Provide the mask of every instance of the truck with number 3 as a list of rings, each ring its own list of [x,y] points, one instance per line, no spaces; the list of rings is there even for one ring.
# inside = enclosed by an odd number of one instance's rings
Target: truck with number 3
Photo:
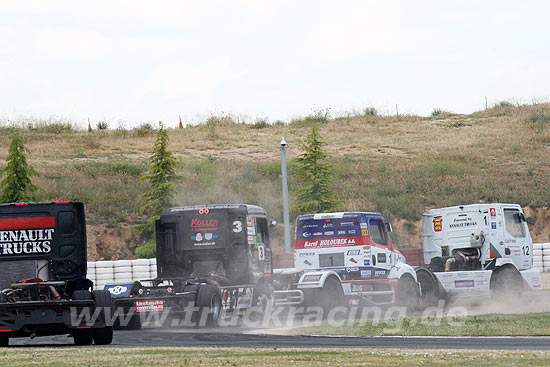
[[[221,318],[241,315],[254,307],[259,315],[271,307],[275,298],[272,283],[272,259],[266,210],[258,206],[250,205],[217,204],[165,209],[156,223],[157,278],[128,284],[109,284],[105,287],[114,297],[115,305],[121,314],[118,326],[132,329],[140,327],[142,318],[156,314],[160,316],[165,313],[164,324],[170,326],[184,326],[185,320],[199,326],[217,326]],[[204,317],[204,324],[200,325],[200,317]],[[191,304],[198,309],[193,311]]]

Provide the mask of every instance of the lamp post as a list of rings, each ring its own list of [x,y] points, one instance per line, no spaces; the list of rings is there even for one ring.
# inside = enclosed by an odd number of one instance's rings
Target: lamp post
[[[280,143],[281,149],[281,156],[282,178],[282,183],[283,203],[284,235],[285,253],[291,253],[290,232],[289,215],[288,194],[287,171],[286,157],[286,153],[287,143],[283,136]]]

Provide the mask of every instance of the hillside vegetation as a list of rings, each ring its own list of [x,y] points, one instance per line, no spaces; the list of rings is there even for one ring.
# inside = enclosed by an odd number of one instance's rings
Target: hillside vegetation
[[[396,224],[395,242],[403,247],[420,245],[419,221],[424,209],[459,204],[496,201],[518,203],[535,209],[549,207],[548,183],[550,179],[550,167],[547,163],[550,147],[550,103],[519,107],[504,103],[497,107],[468,115],[462,115],[436,111],[432,117],[404,116],[383,117],[368,115],[326,119],[306,118],[286,124],[237,124],[229,118],[211,118],[204,124],[169,130],[170,148],[177,159],[177,173],[185,177],[176,184],[178,205],[245,202],[263,206],[274,219],[282,220],[279,141],[283,135],[288,142],[289,172],[295,172],[294,159],[301,153],[299,145],[317,119],[336,174],[333,188],[343,210],[379,211]],[[131,257],[138,241],[130,226],[145,221],[138,209],[143,203],[141,196],[148,188],[142,178],[148,167],[147,161],[157,132],[146,125],[130,130],[123,129],[86,131],[77,129],[68,122],[34,122],[33,127],[0,126],[0,167],[4,166],[12,131],[17,128],[23,134],[29,151],[28,162],[40,174],[32,180],[41,189],[37,194],[39,201],[78,200],[86,203],[89,225],[89,252],[91,258],[108,258]],[[530,212],[529,222],[536,227],[541,225],[541,210]],[[550,241],[542,226],[533,236],[539,241]],[[296,187],[291,176],[289,191],[293,201]],[[280,225],[274,234],[279,243],[282,231]]]

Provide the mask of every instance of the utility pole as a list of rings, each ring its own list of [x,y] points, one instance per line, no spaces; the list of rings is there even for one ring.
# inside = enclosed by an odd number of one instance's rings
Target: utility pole
[[[286,153],[287,143],[283,136],[280,143],[281,149],[281,156],[282,178],[283,207],[284,231],[284,235],[285,253],[291,253],[290,233],[289,214],[288,193],[287,172]]]

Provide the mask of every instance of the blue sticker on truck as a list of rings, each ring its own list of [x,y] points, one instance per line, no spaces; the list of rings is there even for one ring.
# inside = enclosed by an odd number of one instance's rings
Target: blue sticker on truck
[[[495,222],[491,222],[491,227],[492,229],[496,229],[497,227],[497,223]]]

